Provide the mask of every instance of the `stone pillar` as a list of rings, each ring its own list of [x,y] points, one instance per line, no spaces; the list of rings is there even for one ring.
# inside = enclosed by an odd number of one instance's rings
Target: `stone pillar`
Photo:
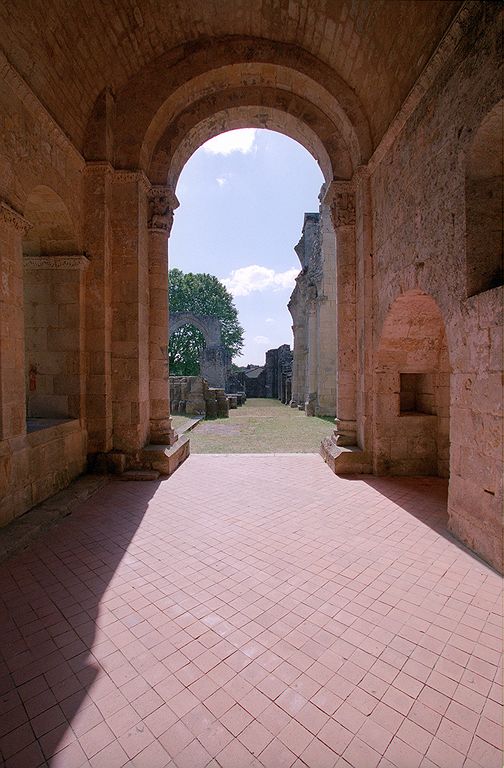
[[[26,434],[25,379],[25,371],[24,354],[25,350],[24,327],[24,305],[22,239],[30,228],[29,222],[5,203],[0,202],[0,441]]]
[[[112,295],[111,291],[112,243],[110,222],[113,167],[107,162],[87,163],[83,178],[84,206],[84,239],[85,249],[90,261],[85,277],[86,291],[86,318],[85,345],[87,362],[86,391],[86,415],[88,435],[88,450],[90,454],[111,451],[113,429],[112,408],[111,330],[112,326]]]
[[[336,416],[337,349],[335,342],[337,330],[336,259],[336,247],[333,227],[331,221],[331,214],[329,206],[323,203],[320,207],[320,243],[322,274],[318,296],[317,318],[318,326],[318,346],[317,363],[318,367],[317,382],[317,415]]]
[[[168,241],[173,221],[173,211],[179,204],[172,190],[165,187],[152,187],[149,192],[148,228],[149,234],[149,389],[150,411],[150,443],[172,445],[177,441],[177,436],[172,427],[170,413],[169,368],[168,361],[169,328],[168,283]]]
[[[147,193],[151,186],[142,172],[115,171],[113,178],[111,217],[113,238],[112,259],[112,370],[113,448],[120,453],[134,455],[149,441],[149,318],[150,312],[149,297],[148,244],[148,206]]]
[[[356,247],[355,224],[355,198],[353,181],[334,181],[328,188],[324,201],[329,204],[336,237],[336,241],[337,349],[337,374],[336,423],[335,437],[336,445],[357,445],[356,400],[356,372],[357,368],[356,331]]]
[[[307,321],[308,329],[308,347],[307,360],[306,383],[305,408],[306,414],[311,416],[315,415],[317,403],[318,371],[318,304],[316,293],[316,288],[312,285],[308,290],[308,317]]]

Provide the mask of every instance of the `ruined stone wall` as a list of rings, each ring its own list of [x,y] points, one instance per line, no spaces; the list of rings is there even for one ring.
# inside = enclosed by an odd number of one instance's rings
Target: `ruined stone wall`
[[[481,123],[502,97],[497,38],[497,5],[482,3],[467,35],[446,62],[440,74],[371,176],[373,208],[373,299],[375,320],[373,339],[375,354],[380,341],[385,317],[395,299],[407,290],[418,289],[434,297],[445,323],[451,371],[450,462],[449,525],[456,535],[494,564],[501,563],[502,461],[502,287],[495,287],[470,297],[466,280],[466,166],[472,140]]]
[[[335,415],[336,400],[337,348],[335,341],[337,327],[336,262],[334,229],[332,225],[329,207],[322,202],[319,213],[305,213],[301,239],[295,247],[301,266],[301,271],[296,279],[296,285],[289,302],[288,307],[293,319],[293,332],[294,340],[292,374],[292,406],[305,410],[308,415]]]

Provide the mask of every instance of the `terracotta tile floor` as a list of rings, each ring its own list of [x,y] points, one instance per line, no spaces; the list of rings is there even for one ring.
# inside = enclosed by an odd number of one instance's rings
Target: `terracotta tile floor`
[[[222,456],[192,456],[172,478],[160,483],[109,483],[74,514],[0,569],[0,745],[6,767],[19,766],[174,768],[261,768],[375,768],[499,768],[501,726],[501,582],[495,573],[444,533],[445,482],[434,479],[346,479],[334,477],[317,455]]]

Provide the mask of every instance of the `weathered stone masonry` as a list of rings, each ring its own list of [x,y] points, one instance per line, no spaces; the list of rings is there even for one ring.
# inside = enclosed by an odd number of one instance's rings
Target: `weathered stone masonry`
[[[449,478],[449,529],[492,564],[502,567],[502,128],[502,66],[498,42],[502,21],[500,4],[452,0],[412,3],[321,2],[228,0],[183,4],[162,15],[149,2],[59,3],[48,0],[42,26],[29,3],[3,4],[0,13],[0,522],[5,523],[56,491],[91,462],[121,468],[149,462],[171,472],[188,452],[171,427],[165,353],[168,342],[167,259],[177,180],[185,161],[204,140],[233,127],[259,127],[280,130],[302,143],[320,164],[325,180],[320,212],[325,282],[303,300],[305,307],[319,300],[310,332],[320,383],[306,382],[294,400],[317,392],[319,409],[334,408],[336,432],[323,449],[328,462],[337,472],[433,472]],[[40,428],[27,430],[27,409]]]

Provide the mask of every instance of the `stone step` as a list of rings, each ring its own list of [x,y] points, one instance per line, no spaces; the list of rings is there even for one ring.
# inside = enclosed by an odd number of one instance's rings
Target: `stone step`
[[[158,472],[162,475],[170,475],[188,458],[190,451],[189,435],[181,435],[173,446],[150,444],[144,447],[140,453],[140,461],[145,467]]]
[[[122,473],[119,477],[124,480],[131,481],[151,481],[159,479],[160,474],[158,471],[152,470],[146,470],[142,469],[140,470],[129,470]]]

